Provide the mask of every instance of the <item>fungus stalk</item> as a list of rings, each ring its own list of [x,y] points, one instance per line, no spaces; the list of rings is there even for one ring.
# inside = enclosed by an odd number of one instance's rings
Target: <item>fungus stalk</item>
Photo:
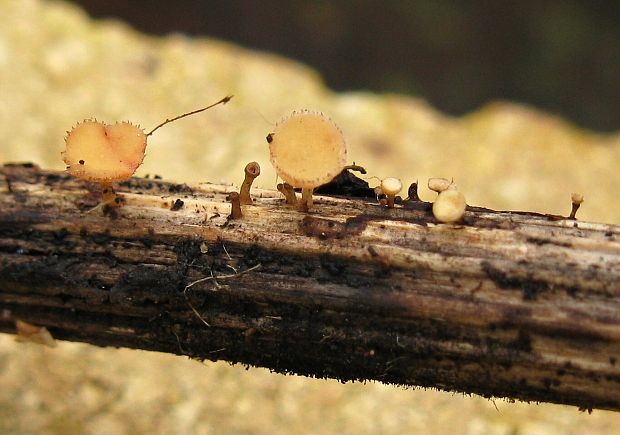
[[[302,196],[300,205],[300,209],[303,211],[307,211],[312,207],[313,203],[312,196],[313,192],[313,188],[302,188]]]
[[[260,175],[260,165],[256,162],[251,162],[246,165],[245,170],[245,176],[244,180],[240,189],[240,205],[251,205],[253,201],[250,194],[250,189],[253,182],[256,177]]]
[[[297,203],[297,197],[294,190],[293,186],[287,183],[279,183],[277,186],[277,190],[283,194],[285,196],[286,204],[292,205],[296,205]]]
[[[240,195],[236,192],[232,192],[228,195],[227,199],[231,204],[231,212],[228,219],[242,219],[242,214],[240,200]]]
[[[102,192],[102,198],[101,205],[109,207],[115,207],[120,205],[120,201],[117,201],[117,195],[114,189],[112,182],[101,182],[100,184]]]
[[[581,204],[584,201],[583,194],[573,193],[571,196],[572,208],[569,217],[569,219],[574,220],[576,220],[576,214]]]

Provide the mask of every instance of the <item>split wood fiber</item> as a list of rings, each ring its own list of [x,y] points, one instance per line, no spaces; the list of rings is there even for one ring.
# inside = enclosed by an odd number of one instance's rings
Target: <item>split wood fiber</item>
[[[499,212],[469,206],[461,225],[436,224],[429,203],[414,200],[391,210],[369,200],[319,196],[310,214],[286,206],[278,191],[253,190],[254,205],[242,207],[242,219],[228,219],[231,204],[225,199],[234,187],[210,184],[192,186],[136,177],[116,187],[125,204],[105,215],[96,207],[101,200],[94,186],[59,172],[45,171],[29,165],[5,165],[0,170],[0,331],[14,333],[16,319],[47,328],[57,339],[169,352],[200,359],[219,360],[265,367],[277,372],[350,380],[371,380],[524,400],[572,404],[584,409],[597,408],[620,410],[620,227],[531,213]]]

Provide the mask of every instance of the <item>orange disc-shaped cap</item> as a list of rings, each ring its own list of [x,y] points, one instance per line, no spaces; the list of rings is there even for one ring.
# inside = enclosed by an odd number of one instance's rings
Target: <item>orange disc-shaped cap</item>
[[[273,133],[268,136],[271,161],[275,168],[278,175],[287,183],[300,188],[314,188],[330,181],[341,172],[346,164],[346,147],[343,135],[339,128],[332,120],[320,113],[307,111],[293,113],[279,122]]]
[[[73,128],[66,137],[66,149],[63,153],[63,158],[67,166],[67,171],[73,176],[91,181],[104,182],[121,181],[129,179],[140,165],[144,159],[146,144],[146,136],[143,130],[136,126],[126,122],[109,125],[93,120],[86,120]]]

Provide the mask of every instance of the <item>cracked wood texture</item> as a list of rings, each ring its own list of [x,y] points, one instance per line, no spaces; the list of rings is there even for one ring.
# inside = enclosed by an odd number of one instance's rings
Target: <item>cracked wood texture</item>
[[[125,204],[112,214],[94,208],[100,198],[94,185],[24,163],[0,168],[0,331],[14,334],[16,319],[46,327],[56,339],[85,342],[100,346],[122,346],[265,367],[277,372],[350,380],[370,380],[523,400],[572,404],[584,409],[599,408],[620,410],[620,227],[531,213],[499,212],[470,206],[460,225],[436,224],[427,203],[413,200],[390,210],[370,200],[320,195],[310,213],[301,213],[285,205],[279,192],[254,189],[255,205],[242,207],[243,219],[229,220],[230,205],[225,198],[234,187],[210,184],[190,186],[149,179],[133,179],[117,186]]]

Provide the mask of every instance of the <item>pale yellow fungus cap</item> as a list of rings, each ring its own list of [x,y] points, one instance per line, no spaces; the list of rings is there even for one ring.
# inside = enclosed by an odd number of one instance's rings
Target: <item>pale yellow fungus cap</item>
[[[459,221],[462,217],[466,208],[466,201],[464,195],[456,189],[451,187],[439,193],[439,194],[432,207],[432,211],[435,218],[439,221],[445,223],[450,223]]]
[[[582,194],[576,193],[572,193],[571,198],[572,203],[579,205],[584,201],[584,198]]]
[[[279,177],[292,186],[304,189],[312,189],[330,181],[341,172],[346,164],[346,146],[342,132],[332,120],[320,113],[307,111],[293,113],[279,122],[273,133],[268,136],[270,151],[270,159]]]
[[[389,196],[394,196],[399,193],[402,189],[402,183],[399,179],[391,177],[387,177],[381,181],[381,191]]]
[[[448,189],[453,183],[450,181],[444,178],[430,178],[428,181],[428,188],[438,193]]]
[[[91,181],[104,182],[122,181],[128,179],[133,175],[144,159],[146,144],[146,135],[141,128],[126,122],[109,125],[93,120],[87,120],[73,127],[66,137],[66,149],[63,153],[63,158],[67,166],[68,173],[76,177]]]

